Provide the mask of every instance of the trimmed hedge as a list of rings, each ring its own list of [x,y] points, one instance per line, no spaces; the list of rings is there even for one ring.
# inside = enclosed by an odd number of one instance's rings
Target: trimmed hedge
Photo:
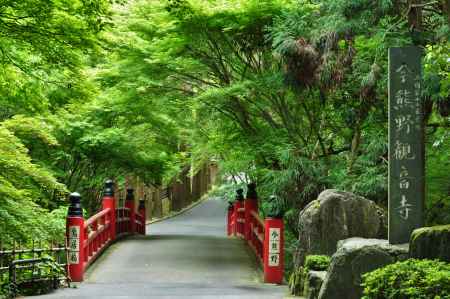
[[[436,260],[424,260],[410,259],[405,261],[392,264],[363,275],[363,279],[364,295],[361,299],[383,299],[387,298],[392,299],[450,299],[450,264]]]

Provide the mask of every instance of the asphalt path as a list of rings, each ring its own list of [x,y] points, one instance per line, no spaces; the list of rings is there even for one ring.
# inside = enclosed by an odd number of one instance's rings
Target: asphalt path
[[[59,289],[51,294],[32,298],[177,298],[284,298],[288,292],[286,286],[279,286],[262,283],[260,270],[252,253],[242,240],[227,237],[225,231],[226,203],[218,199],[209,199],[181,215],[147,226],[147,235],[127,238],[111,246],[94,264],[86,274],[85,281],[74,288]]]

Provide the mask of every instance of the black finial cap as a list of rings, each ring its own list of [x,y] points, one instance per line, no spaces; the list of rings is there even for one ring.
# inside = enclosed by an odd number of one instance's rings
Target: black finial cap
[[[243,201],[244,199],[243,193],[244,191],[243,189],[239,189],[237,190],[236,191],[236,200],[239,201]]]
[[[138,209],[141,210],[141,209],[145,209],[145,201],[146,200],[142,199],[140,200],[139,201],[139,205]]]
[[[130,188],[127,189],[126,200],[128,200],[133,201],[134,199],[134,189]]]
[[[103,195],[106,196],[114,196],[114,182],[112,180],[108,179],[105,183],[104,186],[104,190]]]
[[[251,183],[247,185],[247,192],[246,197],[249,199],[254,199],[256,200],[258,196],[257,197],[256,185],[255,183]]]
[[[82,217],[83,215],[83,213],[81,205],[81,195],[78,193],[74,192],[69,195],[69,199],[70,203],[68,211],[68,216],[78,216]]]

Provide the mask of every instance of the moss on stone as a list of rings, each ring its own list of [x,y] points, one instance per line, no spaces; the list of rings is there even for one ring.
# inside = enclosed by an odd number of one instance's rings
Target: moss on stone
[[[410,257],[422,259],[426,258],[431,259],[440,259],[445,261],[450,262],[450,225],[439,225],[441,226],[427,227],[417,229],[412,233],[410,241]]]
[[[429,234],[430,233],[434,232],[445,233],[450,233],[450,224],[446,225],[442,225],[430,227],[425,227],[414,230],[411,236],[411,240],[415,242],[416,238],[425,233]]]

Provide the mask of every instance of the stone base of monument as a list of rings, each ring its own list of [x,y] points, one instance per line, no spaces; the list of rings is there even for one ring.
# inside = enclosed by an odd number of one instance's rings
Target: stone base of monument
[[[320,290],[318,297],[308,297],[308,298],[331,299],[341,298],[350,299],[359,299],[362,295],[363,289],[360,285],[362,275],[392,263],[408,259],[408,244],[402,245],[390,245],[387,240],[376,239],[350,238],[338,242],[337,251],[332,257],[331,263]]]

